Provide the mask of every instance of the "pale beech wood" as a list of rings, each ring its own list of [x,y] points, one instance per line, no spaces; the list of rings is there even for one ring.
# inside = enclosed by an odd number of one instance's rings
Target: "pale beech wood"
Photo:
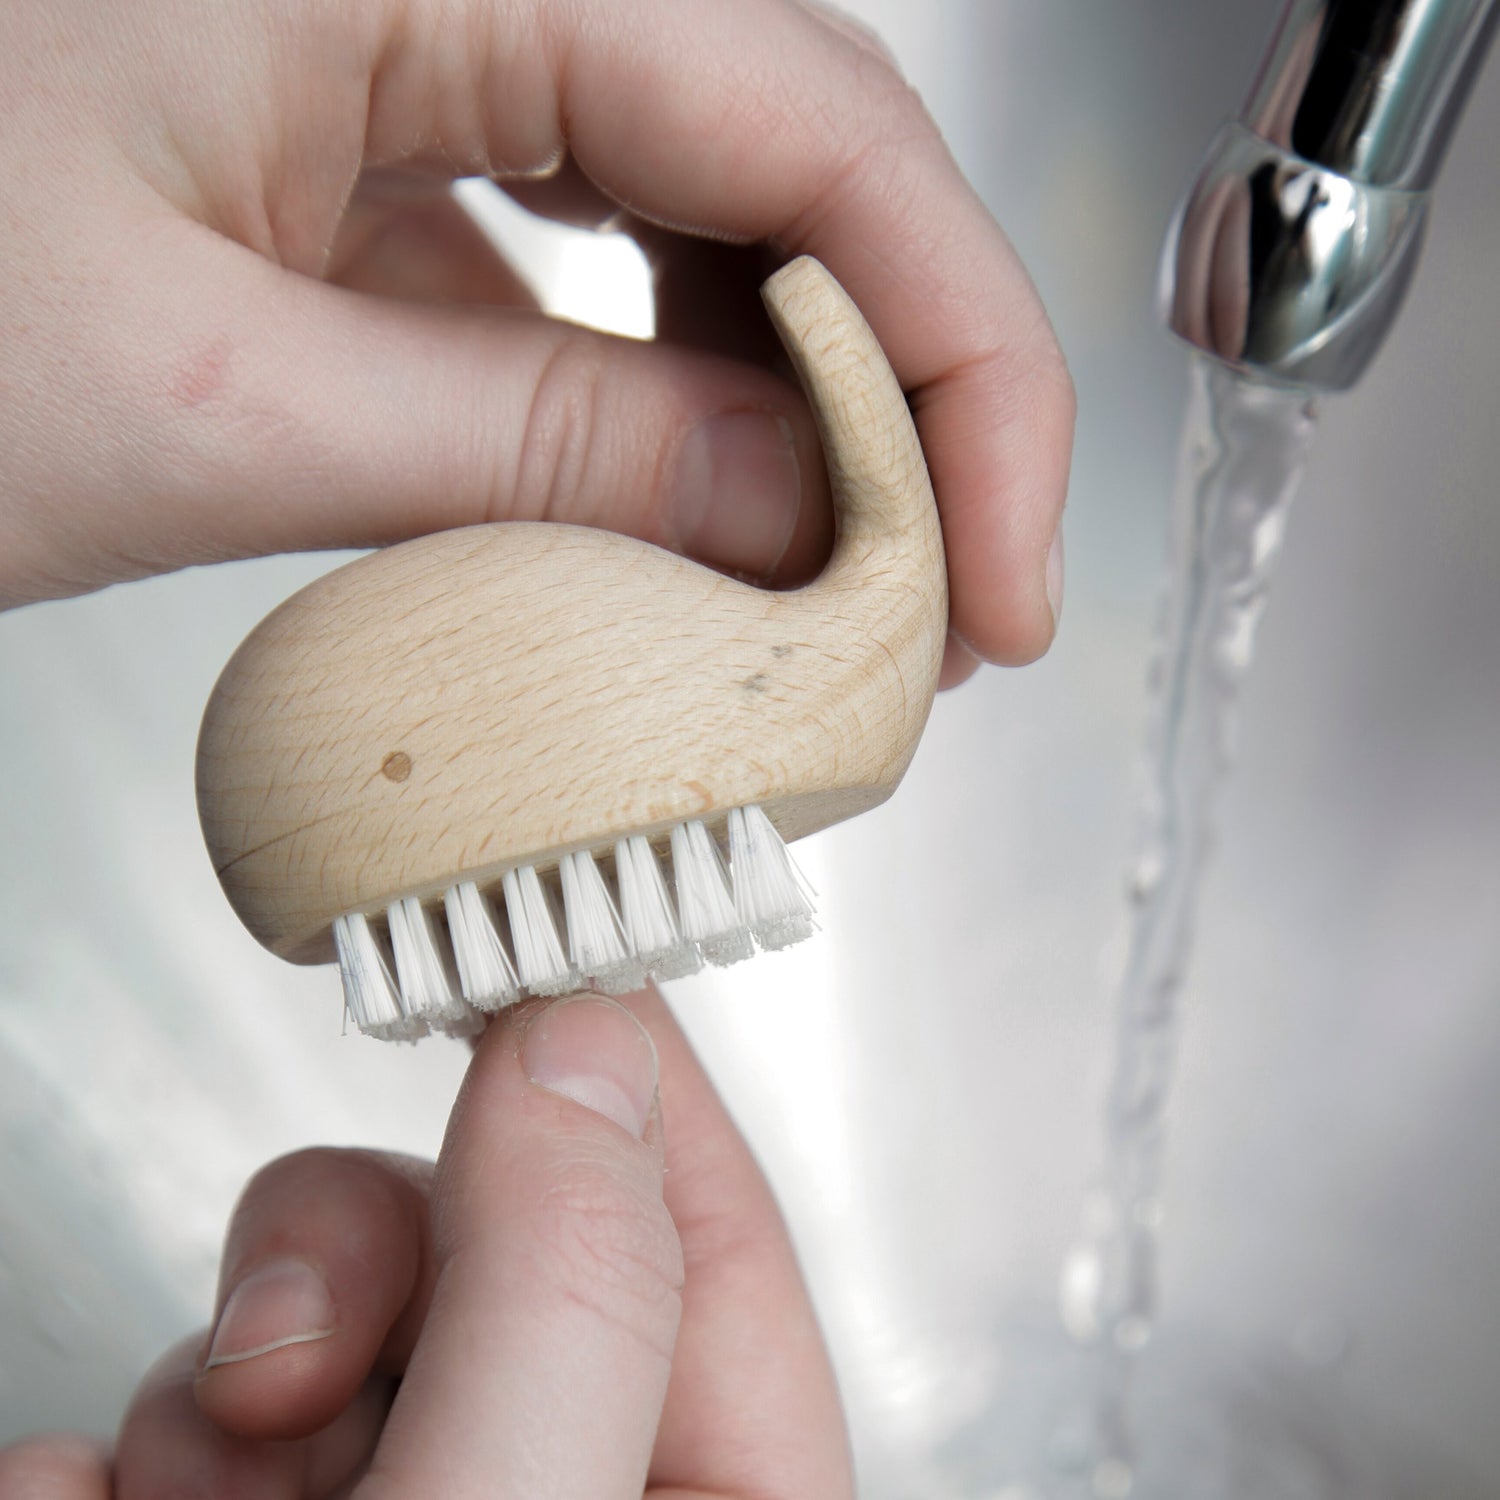
[[[198,749],[198,797],[204,835],[227,896],[247,927],[268,949],[301,962],[331,958],[330,923],[340,912],[378,910],[400,895],[434,897],[459,878],[488,883],[519,863],[548,868],[572,848],[608,849],[624,833],[660,834],[685,818],[723,819],[732,807],[758,802],[787,840],[815,831],[885,800],[906,768],[931,707],[947,626],[946,576],[940,529],[920,445],[902,392],[867,325],[825,269],[805,257],[777,272],[762,292],[818,417],[835,495],[837,536],[830,564],[812,584],[791,593],[758,590],[656,547],[603,531],[554,524],[502,523],[443,532],[365,556],[306,587],[257,626],[226,667],[206,709]]]

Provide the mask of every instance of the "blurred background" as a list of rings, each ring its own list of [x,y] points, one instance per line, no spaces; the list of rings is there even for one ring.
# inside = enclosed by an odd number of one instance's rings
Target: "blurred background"
[[[1144,696],[1186,362],[1153,315],[1156,257],[1171,210],[1217,124],[1238,106],[1276,7],[1274,0],[861,0],[849,8],[881,30],[1030,267],[1057,326],[1080,392],[1063,631],[1049,658],[1024,672],[989,670],[939,703],[907,783],[886,808],[798,847],[822,901],[823,936],[797,951],[673,987],[671,996],[779,1190],[804,1258],[848,1394],[865,1494],[880,1500],[1039,1500],[1071,1482],[1081,1368],[1057,1326],[1057,1278],[1097,1165]],[[1354,395],[1328,400],[1244,702],[1238,756],[1201,911],[1168,1159],[1162,1331],[1143,1359],[1143,1431],[1157,1494],[1480,1497],[1500,1485],[1500,487],[1499,68],[1491,62],[1440,182],[1426,257],[1394,337]],[[0,617],[0,910],[0,1440],[48,1426],[111,1432],[134,1381],[162,1345],[207,1319],[221,1228],[243,1179],[271,1156],[316,1141],[435,1151],[465,1057],[455,1044],[392,1048],[341,1035],[335,974],[287,967],[260,951],[228,911],[200,846],[191,783],[196,720],[220,666],[262,613],[337,560],[321,556],[202,570]],[[628,249],[582,250],[524,226],[550,306],[637,327],[642,274]]]

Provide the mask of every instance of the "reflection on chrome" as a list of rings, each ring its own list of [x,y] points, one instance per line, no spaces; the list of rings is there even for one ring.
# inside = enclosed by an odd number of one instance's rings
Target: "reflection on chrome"
[[[1219,132],[1174,221],[1163,261],[1162,304],[1171,329],[1194,346],[1243,371],[1273,381],[1336,391],[1354,384],[1381,345],[1400,308],[1420,251],[1431,187],[1500,12],[1494,0],[1289,0],[1242,116]]]

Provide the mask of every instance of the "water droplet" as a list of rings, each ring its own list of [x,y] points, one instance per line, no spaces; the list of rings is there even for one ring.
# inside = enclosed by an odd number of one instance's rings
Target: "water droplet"
[[[1151,850],[1141,855],[1127,875],[1126,890],[1128,899],[1137,904],[1145,904],[1161,886],[1166,872],[1166,857],[1162,850]]]
[[[1098,1338],[1100,1331],[1100,1304],[1103,1276],[1102,1259],[1096,1247],[1087,1244],[1076,1247],[1065,1257],[1059,1279],[1058,1296],[1060,1317],[1067,1334],[1078,1344],[1091,1344]]]

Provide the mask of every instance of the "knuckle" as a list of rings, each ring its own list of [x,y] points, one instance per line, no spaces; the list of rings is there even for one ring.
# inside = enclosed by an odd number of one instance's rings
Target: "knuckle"
[[[524,424],[511,504],[491,505],[491,511],[517,518],[563,521],[587,519],[588,480],[599,430],[606,358],[597,338],[581,331],[561,334],[546,358],[535,383]]]
[[[1003,422],[1049,446],[1070,443],[1077,410],[1076,392],[1072,377],[1050,325],[1039,307],[1033,325],[1010,332],[965,369]]]
[[[546,1260],[546,1275],[563,1295],[593,1317],[619,1328],[664,1358],[669,1358],[680,1312],[684,1270],[682,1246],[676,1229],[661,1199],[645,1189],[622,1183],[603,1163],[586,1161],[577,1163],[549,1187],[537,1203],[539,1243]]]
[[[1060,348],[1052,339],[1038,362],[1036,376],[1042,388],[1045,405],[1054,415],[1059,427],[1070,433],[1075,423],[1077,412],[1077,393],[1073,377]]]
[[[248,1180],[241,1198],[241,1204],[275,1196],[286,1189],[315,1188],[348,1170],[357,1154],[337,1148],[320,1146],[304,1148],[275,1159],[258,1169]]]
[[[833,111],[812,123],[818,138],[830,142],[817,192],[793,230],[797,236],[814,234],[852,203],[876,204],[891,236],[912,246],[914,254],[931,232],[924,206],[925,186],[931,174],[952,170],[940,131],[917,93],[899,76],[892,74],[880,78],[879,107],[852,114]]]
[[[804,8],[811,12],[826,28],[852,45],[862,57],[878,62],[885,71],[900,76],[901,72],[900,64],[895,54],[876,29],[861,18],[825,0],[801,0]]]
[[[256,1172],[245,1185],[233,1215],[226,1251],[227,1260],[236,1264],[243,1255],[256,1256],[272,1250],[351,1248],[372,1239],[403,1243],[415,1208],[425,1196],[430,1167],[425,1162],[386,1159],[376,1152],[328,1147],[309,1147],[274,1160]]]

